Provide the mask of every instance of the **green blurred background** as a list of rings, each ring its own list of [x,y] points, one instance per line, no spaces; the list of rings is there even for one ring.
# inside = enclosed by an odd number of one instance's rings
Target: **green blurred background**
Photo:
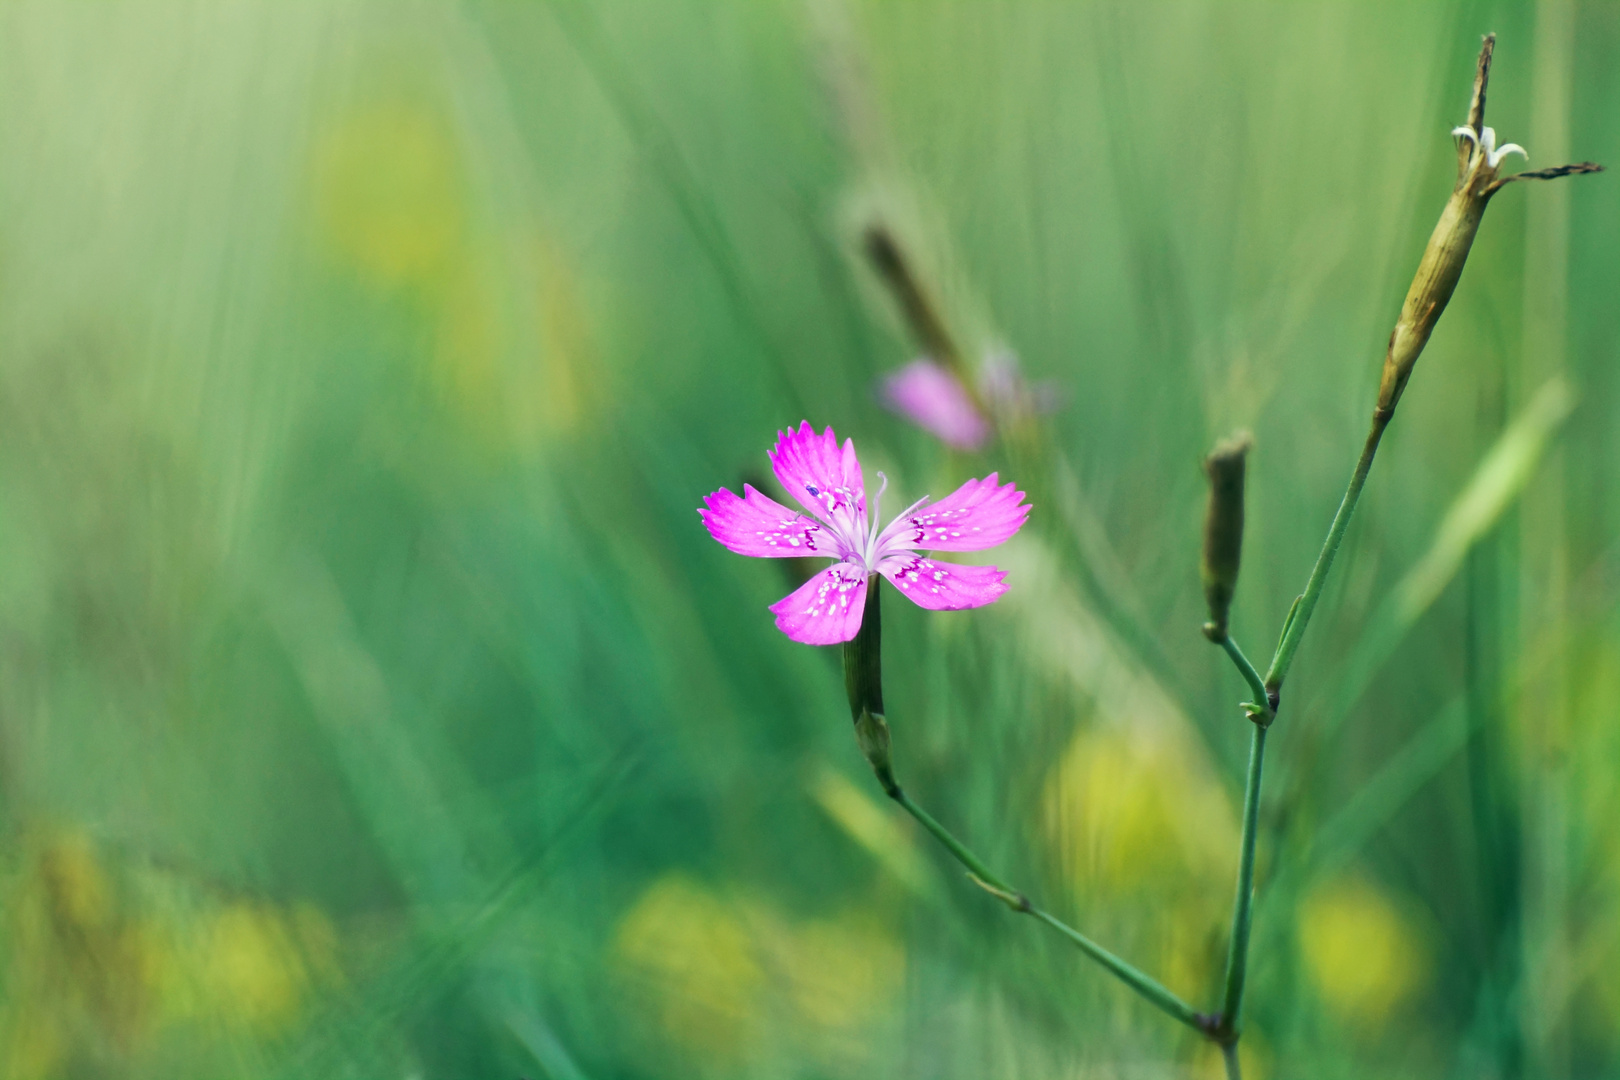
[[[907,502],[997,469],[1032,492],[1031,525],[993,558],[1013,573],[1007,598],[972,615],[888,605],[888,702],[900,775],[917,797],[1030,894],[1207,1008],[1215,1001],[1236,860],[1244,686],[1199,633],[1200,453],[1235,426],[1253,429],[1247,554],[1233,630],[1262,657],[1305,578],[1366,428],[1386,334],[1448,187],[1480,33],[1500,32],[1488,121],[1544,165],[1620,158],[1620,7],[1607,1],[1331,3],[537,2],[527,3],[7,3],[0,7],[0,1073],[3,1077],[1215,1077],[1218,1058],[1073,951],[974,888],[882,800],[852,741],[835,653],[788,642],[764,609],[791,586],[782,565],[728,554],[693,513],[704,493],[760,472],[778,427],[834,424]],[[1620,199],[1611,175],[1504,189],[1395,422],[1291,682],[1268,773],[1244,1058],[1252,1077],[1620,1077]],[[896,230],[972,358],[1008,346],[1064,400],[1040,428],[975,455],[953,454],[877,405],[874,381],[916,354],[904,324],[859,255],[859,229],[877,219]]]

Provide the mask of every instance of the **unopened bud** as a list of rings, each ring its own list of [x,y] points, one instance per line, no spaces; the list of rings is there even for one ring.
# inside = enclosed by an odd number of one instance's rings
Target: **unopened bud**
[[[1246,432],[1239,432],[1217,444],[1203,464],[1211,485],[1204,524],[1200,570],[1210,617],[1203,631],[1211,641],[1220,642],[1227,637],[1229,613],[1240,569],[1244,515],[1244,497],[1246,456],[1252,445],[1252,437]]]

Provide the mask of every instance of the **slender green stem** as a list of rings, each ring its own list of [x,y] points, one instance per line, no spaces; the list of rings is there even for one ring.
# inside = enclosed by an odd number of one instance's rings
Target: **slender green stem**
[[[1220,643],[1250,686],[1255,696],[1255,704],[1269,709],[1267,690],[1263,679],[1232,637],[1228,634],[1222,637]]]
[[[1208,1034],[1209,1021],[1163,985],[1042,909],[1031,906],[1028,913],[1066,937],[1086,954],[1171,1017],[1203,1033]]]
[[[897,787],[891,797],[929,831],[942,845],[980,881],[1010,895],[1018,895],[1017,891],[987,867],[968,849],[926,811],[916,804],[904,790]]]
[[[1097,962],[1166,1013],[1207,1035],[1213,1031],[1213,1018],[1202,1016],[1160,983],[1053,916],[1033,906],[1024,895],[987,867],[979,858],[906,794],[894,777],[889,754],[889,731],[883,715],[881,648],[881,607],[882,579],[875,575],[870,578],[861,628],[844,649],[845,682],[858,743],[886,794],[908,812],[970,872],[975,881],[1018,913],[1030,914],[1059,932]]]
[[[1376,411],[1361,454],[1307,583],[1305,591],[1291,612],[1263,683],[1268,692],[1275,695],[1280,689],[1323,588],[1370,469],[1380,441],[1391,415]]]
[[[1266,732],[1278,704],[1280,689],[1320,596],[1364,485],[1391,412],[1377,409],[1361,453],[1304,591],[1290,612],[1268,670],[1263,680],[1228,634],[1219,641],[1259,697],[1267,712],[1255,719],[1245,793],[1240,859],[1222,1006],[1215,1034],[1222,1045],[1229,1078],[1239,1077],[1235,1045],[1240,1031],[1240,1016],[1247,971],[1247,954],[1252,922],[1256,846]]]
[[[1220,1044],[1228,1080],[1241,1080],[1241,1072],[1237,1044],[1233,1042]]]
[[[1224,994],[1218,1029],[1222,1042],[1234,1042],[1240,1030],[1239,1017],[1246,977],[1246,963],[1252,916],[1254,870],[1264,752],[1267,727],[1257,722],[1253,730],[1246,785],[1239,871],[1226,973]]]
[[[937,839],[986,888],[1016,911],[1030,915],[1062,934],[1082,951],[1165,1013],[1207,1035],[1210,1030],[1209,1021],[1159,982],[1060,920],[1032,904],[1026,896],[1006,883],[896,785],[890,796]]]

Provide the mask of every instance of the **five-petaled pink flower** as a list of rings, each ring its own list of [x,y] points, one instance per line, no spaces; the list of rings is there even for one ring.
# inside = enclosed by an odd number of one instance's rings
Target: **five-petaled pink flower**
[[[818,436],[806,420],[797,430],[782,431],[770,457],[776,478],[810,516],[788,509],[745,484],[743,498],[724,488],[706,497],[700,515],[712,536],[733,552],[756,557],[828,556],[837,562],[770,608],[780,629],[796,642],[821,645],[853,640],[861,624],[870,574],[881,573],[912,602],[931,610],[955,610],[987,605],[1006,592],[1005,572],[993,567],[948,563],[929,558],[930,551],[976,551],[1008,540],[1024,524],[1030,509],[1013,483],[998,487],[996,474],[967,482],[940,503],[919,500],[879,532],[876,512],[887,480],[881,472],[870,525],[861,468],[851,439],[840,446],[831,427]]]

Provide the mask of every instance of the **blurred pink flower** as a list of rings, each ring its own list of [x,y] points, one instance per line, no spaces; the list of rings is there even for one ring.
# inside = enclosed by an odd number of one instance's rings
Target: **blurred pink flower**
[[[956,610],[988,605],[1006,592],[1005,572],[993,567],[940,562],[926,557],[931,551],[973,551],[999,544],[1017,533],[1031,509],[1013,483],[998,487],[996,474],[967,482],[941,502],[917,501],[879,532],[876,515],[887,477],[874,497],[870,526],[861,469],[851,439],[840,447],[831,426],[818,436],[806,420],[797,430],[782,431],[770,458],[776,478],[810,516],[788,509],[745,484],[742,498],[723,488],[706,497],[700,516],[713,537],[732,552],[757,557],[825,556],[837,561],[772,607],[777,626],[793,640],[809,644],[833,644],[853,639],[861,624],[870,574],[881,573],[912,602],[930,610]]]
[[[913,361],[885,379],[882,384],[882,398],[886,405],[953,448],[970,451],[979,449],[987,440],[992,428],[959,380],[951,373],[931,359],[924,358]]]
[[[977,451],[987,442],[993,430],[992,422],[955,374],[930,358],[922,357],[881,380],[880,397],[884,404],[953,448],[966,451]],[[999,350],[986,356],[978,378],[979,399],[990,413],[1004,418],[1054,411],[1058,395],[1049,384],[1030,384],[1024,379],[1014,354]]]

